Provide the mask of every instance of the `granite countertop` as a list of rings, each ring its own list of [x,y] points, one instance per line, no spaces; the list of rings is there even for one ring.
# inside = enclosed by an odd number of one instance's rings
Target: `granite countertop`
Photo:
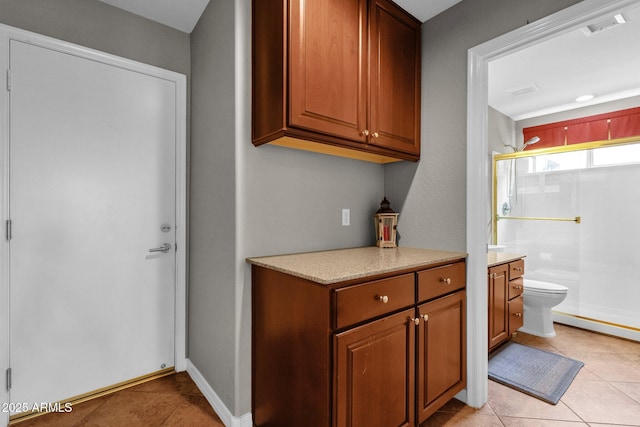
[[[391,248],[380,248],[374,247],[365,247],[273,256],[248,258],[247,262],[309,280],[322,284],[329,284],[418,267],[427,267],[433,264],[458,260],[466,257],[467,253],[405,247]]]
[[[490,267],[506,263],[526,257],[526,255],[501,252],[491,251],[487,251],[487,266]]]

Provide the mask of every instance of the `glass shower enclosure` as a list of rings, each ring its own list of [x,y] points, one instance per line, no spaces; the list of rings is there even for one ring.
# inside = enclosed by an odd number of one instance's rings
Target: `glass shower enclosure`
[[[498,155],[494,156],[492,243],[506,246],[505,251],[526,255],[526,278],[561,284],[569,288],[567,299],[554,308],[554,320],[635,339],[640,338],[640,138],[628,138],[623,140],[588,143]]]

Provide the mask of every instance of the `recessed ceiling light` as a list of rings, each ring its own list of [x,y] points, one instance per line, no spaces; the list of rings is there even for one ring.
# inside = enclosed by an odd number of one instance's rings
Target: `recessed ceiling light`
[[[594,95],[592,94],[587,94],[589,95],[584,95],[580,96],[575,99],[576,102],[583,102],[588,101],[594,98]]]

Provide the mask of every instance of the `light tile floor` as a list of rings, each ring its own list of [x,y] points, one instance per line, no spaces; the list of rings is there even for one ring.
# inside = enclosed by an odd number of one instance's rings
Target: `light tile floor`
[[[557,337],[541,338],[519,332],[513,341],[523,344],[564,355],[586,363],[557,405],[552,405],[489,380],[488,402],[480,409],[471,408],[454,399],[423,423],[423,427],[455,426],[482,427],[486,426],[507,427],[617,427],[640,426],[640,343],[599,334],[563,325],[555,324]]]

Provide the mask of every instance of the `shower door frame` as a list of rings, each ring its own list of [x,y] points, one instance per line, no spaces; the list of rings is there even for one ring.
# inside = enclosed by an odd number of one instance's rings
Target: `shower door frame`
[[[498,215],[497,184],[497,162],[503,160],[516,160],[522,158],[546,155],[589,150],[600,148],[611,147],[633,144],[640,144],[640,136],[629,137],[609,140],[596,141],[555,147],[530,150],[519,152],[500,154],[494,155],[492,159],[492,196],[491,200],[492,212],[492,244],[498,244],[497,227],[498,220],[509,218],[523,220],[569,221],[578,223],[579,224],[581,220],[580,216],[563,218],[553,217],[511,217]]]
[[[615,147],[635,144],[640,146],[640,136],[622,138],[590,142],[538,149],[512,153],[498,154],[492,156],[492,216],[491,220],[492,228],[492,235],[491,240],[493,244],[498,244],[498,221],[508,219],[530,221],[571,221],[580,224],[581,216],[563,218],[553,217],[500,216],[498,202],[498,172],[497,161],[516,160],[523,158],[582,151],[586,151],[601,148]],[[605,320],[588,317],[577,314],[554,311],[554,320],[563,323],[636,341],[640,341],[640,329],[633,326],[614,323]],[[587,169],[593,167],[591,161],[587,161]],[[620,165],[605,166],[594,166],[597,167],[616,167]]]

